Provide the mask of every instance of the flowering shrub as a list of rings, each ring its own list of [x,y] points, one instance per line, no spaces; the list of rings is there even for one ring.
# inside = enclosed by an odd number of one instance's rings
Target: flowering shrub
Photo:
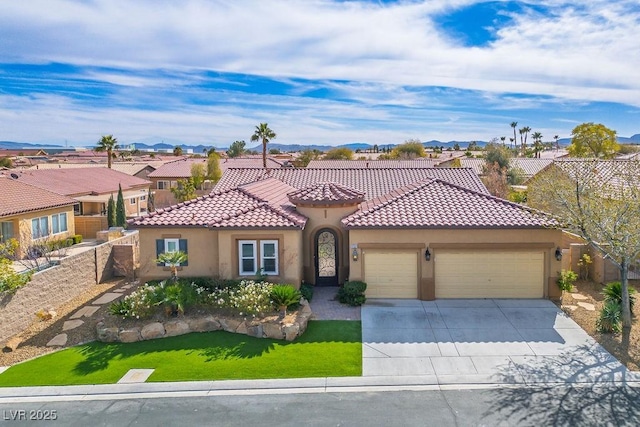
[[[190,282],[166,280],[155,284],[145,284],[135,291],[121,300],[111,304],[110,309],[111,314],[118,315],[128,318],[134,318],[138,319],[151,317],[158,306],[162,306],[174,308],[180,313],[184,313],[185,309],[192,305],[202,301],[206,294],[206,290]]]
[[[262,313],[272,311],[273,305],[270,297],[273,284],[266,282],[256,282],[251,280],[241,281],[239,286],[213,290],[206,299],[207,303],[215,307],[231,309],[241,315],[248,315],[255,316]]]

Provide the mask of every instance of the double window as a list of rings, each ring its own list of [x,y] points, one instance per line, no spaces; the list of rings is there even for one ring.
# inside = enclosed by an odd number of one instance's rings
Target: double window
[[[279,270],[278,240],[238,240],[239,262],[239,275],[255,275],[259,273],[270,275],[279,275]]]
[[[67,220],[67,213],[61,213],[57,214],[51,216],[52,224],[52,230],[53,234],[62,233],[68,231]]]

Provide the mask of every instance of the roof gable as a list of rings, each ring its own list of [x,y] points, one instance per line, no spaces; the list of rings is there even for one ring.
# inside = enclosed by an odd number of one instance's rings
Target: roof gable
[[[333,183],[320,183],[309,187],[288,193],[288,197],[291,202],[295,204],[315,204],[317,203],[325,205],[346,204],[356,204],[364,201],[364,193],[350,188]]]
[[[343,225],[348,228],[537,228],[558,226],[554,219],[543,213],[505,200],[457,186],[438,179],[428,179],[418,183],[414,183],[362,204],[360,209],[342,220]]]
[[[61,195],[36,187],[24,183],[11,178],[0,177],[0,194],[2,194],[2,203],[0,203],[0,217],[2,217],[24,213],[73,205],[78,202],[68,197]]]

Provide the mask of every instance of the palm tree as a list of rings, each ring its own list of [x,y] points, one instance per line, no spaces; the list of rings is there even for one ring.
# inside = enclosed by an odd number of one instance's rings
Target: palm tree
[[[503,136],[501,137],[500,138],[500,139],[504,147],[506,138],[507,137]]]
[[[535,158],[539,158],[540,156],[540,150],[541,152],[543,148],[542,141],[542,134],[539,132],[535,132],[531,135],[534,141],[534,148]]]
[[[260,123],[260,125],[256,127],[254,134],[251,137],[251,141],[262,141],[262,148],[263,166],[266,170],[267,165],[266,162],[266,152],[267,143],[272,139],[276,139],[276,134],[269,128],[267,123]]]
[[[514,121],[513,123],[512,121],[510,125],[513,129],[514,136],[513,140],[514,144],[517,139],[516,134],[516,128],[518,124],[518,122]]]
[[[559,137],[558,135],[554,135],[553,139],[555,140],[556,151],[560,150],[559,149]]]
[[[101,137],[101,138],[94,150],[98,152],[107,152],[108,158],[108,168],[112,168],[112,159],[114,150],[117,150],[121,147],[119,147],[117,139],[112,136],[114,135],[106,135]]]
[[[523,152],[523,156],[526,156],[527,138],[528,134],[531,130],[531,128],[527,126],[525,126],[524,128],[523,126],[524,134],[524,144],[523,148],[524,148]]]

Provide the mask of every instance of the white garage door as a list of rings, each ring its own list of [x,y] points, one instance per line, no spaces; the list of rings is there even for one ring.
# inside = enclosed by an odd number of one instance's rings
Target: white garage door
[[[366,250],[364,259],[365,265],[365,276],[364,280],[367,284],[366,294],[367,298],[417,298],[418,294],[418,287],[417,252],[411,252],[388,251],[376,250],[377,251]]]
[[[435,279],[435,298],[543,298],[544,270],[544,252],[522,251],[438,251],[434,257]]]

